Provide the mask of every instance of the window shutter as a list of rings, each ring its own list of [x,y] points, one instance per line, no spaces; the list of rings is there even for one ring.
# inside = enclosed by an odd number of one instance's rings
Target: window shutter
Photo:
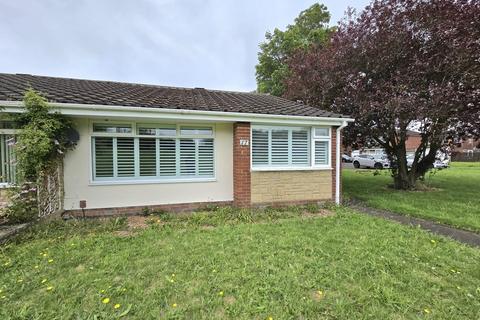
[[[113,138],[109,137],[94,137],[95,161],[95,170],[94,177],[114,177],[114,170],[113,147]]]
[[[146,138],[139,138],[139,169],[140,176],[157,176],[156,169],[157,171],[156,158],[157,160],[156,151],[156,139]]]
[[[308,130],[292,130],[292,165],[309,165],[309,135]]]
[[[134,138],[117,138],[117,177],[131,177],[135,176]]]
[[[271,161],[272,165],[278,165],[283,164],[287,165],[289,161],[288,153],[289,147],[289,131],[286,129],[282,129],[278,130],[274,128],[271,132]]]
[[[269,150],[268,144],[269,146],[269,140],[268,136],[269,136],[268,130],[260,129],[252,129],[252,161],[253,165],[269,165]]]
[[[176,139],[159,139],[159,176],[176,176]]]
[[[196,156],[195,139],[180,139],[180,176],[194,176],[196,173]]]
[[[106,123],[94,123],[92,140],[93,178],[104,181],[115,180],[127,181],[133,178],[143,178],[164,179],[184,177],[195,178],[214,177],[214,149],[213,126],[206,126],[199,127],[187,126],[181,127],[186,136],[182,137],[177,125],[167,124],[139,124],[135,125],[129,124],[122,125]]]
[[[327,165],[328,163],[328,152],[329,154],[328,145],[328,141],[315,141],[315,164],[318,165]]]
[[[197,139],[198,157],[198,175],[203,176],[214,176],[214,150],[213,139]]]

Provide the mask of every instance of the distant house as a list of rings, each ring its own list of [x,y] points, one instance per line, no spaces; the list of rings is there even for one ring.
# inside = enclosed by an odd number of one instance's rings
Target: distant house
[[[338,203],[340,199],[340,130],[353,119],[282,98],[261,94],[208,90],[201,88],[190,89],[104,81],[97,81],[14,74],[0,74],[0,104],[3,113],[14,113],[23,111],[22,99],[25,90],[31,87],[45,96],[54,108],[72,119],[80,137],[76,149],[66,155],[63,166],[61,201],[63,209],[77,215],[83,207],[87,215],[98,215],[139,212],[143,207],[184,210],[211,204],[219,205],[230,204],[241,207],[297,204],[332,200]],[[11,149],[7,142],[15,132],[10,129],[0,129],[2,155],[10,155]],[[11,163],[2,158],[2,171],[11,172]]]
[[[480,152],[480,139],[476,139],[472,137],[465,137],[458,142],[454,144],[453,152],[457,152],[468,153]]]
[[[414,154],[416,150],[417,150],[421,143],[421,134],[418,132],[410,130],[408,130],[407,133],[407,138],[405,144],[407,154]]]
[[[452,153],[452,159],[455,161],[480,161],[480,139],[476,139],[472,137],[464,137],[457,142],[453,144]]]

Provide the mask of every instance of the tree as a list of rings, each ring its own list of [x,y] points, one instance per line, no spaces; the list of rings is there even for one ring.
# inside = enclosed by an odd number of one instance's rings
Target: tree
[[[281,96],[284,91],[284,81],[289,73],[286,61],[289,56],[297,49],[302,48],[306,48],[312,44],[321,45],[327,41],[332,30],[328,25],[330,19],[330,15],[325,6],[317,3],[305,10],[295,19],[295,24],[287,26],[286,31],[282,31],[276,28],[272,33],[266,32],[266,41],[260,44],[260,51],[258,54],[258,63],[256,66],[257,91],[264,93],[270,93],[274,95]]]
[[[431,168],[437,153],[450,138],[471,134],[478,138],[480,127],[480,2],[473,0],[376,0],[357,18],[348,17],[339,27],[327,48],[312,47],[308,50],[298,51],[289,62],[290,76],[286,82],[288,98],[297,99],[355,117],[356,121],[347,131],[346,141],[366,143],[373,141],[383,147],[389,159],[398,165],[392,171],[395,187],[401,189],[414,189],[417,181]],[[421,144],[415,152],[411,169],[407,166],[405,142],[407,138],[407,130],[413,127],[421,133]]]

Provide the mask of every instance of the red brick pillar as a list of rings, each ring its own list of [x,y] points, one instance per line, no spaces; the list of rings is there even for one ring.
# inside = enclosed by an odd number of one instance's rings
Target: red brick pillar
[[[251,204],[251,182],[250,159],[250,123],[246,122],[236,122],[233,128],[234,132],[233,137],[233,181],[234,205],[238,207],[249,207]]]

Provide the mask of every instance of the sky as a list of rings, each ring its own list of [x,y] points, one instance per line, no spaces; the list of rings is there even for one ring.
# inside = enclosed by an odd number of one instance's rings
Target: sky
[[[211,89],[242,91],[251,91],[256,88],[255,71],[259,43],[263,41],[265,32],[277,28],[284,30],[300,12],[317,1],[288,0],[115,0],[0,0],[0,73],[20,73],[77,78],[131,82],[186,87],[201,87]],[[370,0],[326,0],[321,2],[327,6],[332,16],[331,25],[335,25],[349,6],[360,12]]]

